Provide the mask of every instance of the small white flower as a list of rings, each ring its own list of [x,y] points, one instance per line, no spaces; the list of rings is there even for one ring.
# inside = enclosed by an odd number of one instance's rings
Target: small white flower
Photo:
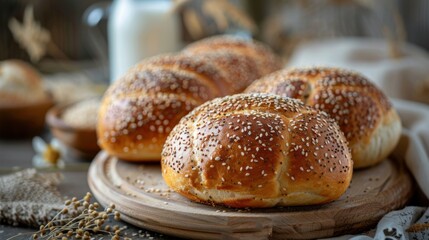
[[[53,138],[50,143],[46,143],[42,138],[35,136],[32,141],[36,154],[33,158],[33,166],[39,168],[53,167],[64,168],[65,164],[61,157],[61,149],[59,141],[57,139]]]

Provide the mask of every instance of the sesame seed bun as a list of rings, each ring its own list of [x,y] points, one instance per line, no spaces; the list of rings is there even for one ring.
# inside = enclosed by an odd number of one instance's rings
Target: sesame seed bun
[[[191,61],[190,57],[174,56],[164,56],[137,65],[108,89],[104,97],[99,111],[97,129],[99,145],[110,154],[125,160],[136,161],[159,161],[163,144],[172,128],[178,123],[180,119],[197,106],[208,100],[221,95],[221,91],[225,87],[216,85],[213,80],[222,77],[211,65],[205,64],[201,67],[203,63],[198,61]]]
[[[231,53],[237,53],[240,55],[245,55],[249,57],[255,61],[257,70],[262,76],[282,68],[282,61],[272,52],[270,48],[261,43],[255,41],[251,39],[247,39],[234,36],[222,35],[207,38],[193,43],[187,46],[183,51],[184,54],[189,54],[196,55],[205,54],[211,52],[227,51]]]
[[[208,204],[217,204],[240,208],[250,207],[254,208],[265,207],[306,205],[326,203],[339,198],[348,188],[352,175],[353,165],[345,137],[334,120],[328,117],[326,113],[307,107],[298,100],[265,94],[241,94],[215,99],[198,107],[181,120],[168,137],[163,149],[161,165],[163,177],[169,187],[192,200]]]
[[[0,106],[14,106],[31,105],[37,103],[48,101],[48,96],[43,87],[42,79],[38,71],[30,65],[20,60],[6,60],[0,62]]]
[[[245,92],[253,93],[257,92],[264,93],[271,93],[286,97],[298,98],[307,105],[327,113],[336,120],[348,140],[355,168],[369,167],[378,163],[387,157],[398,143],[401,130],[401,125],[399,117],[386,96],[373,84],[360,74],[342,69],[334,68],[323,68],[313,67],[311,68],[300,68],[281,70],[266,76],[256,81],[247,88]]]
[[[201,46],[206,46],[204,51],[189,52],[185,51],[175,55],[165,55],[154,57],[144,60],[133,67],[110,87],[103,98],[98,117],[97,131],[99,146],[112,155],[124,160],[135,161],[160,161],[162,147],[168,135],[179,120],[197,106],[207,101],[217,97],[233,94],[243,91],[252,81],[261,77],[263,73],[280,69],[277,65],[271,66],[269,71],[258,64],[269,62],[264,58],[275,59],[274,54],[260,45],[252,41],[246,41],[222,36],[215,39],[222,39],[226,45],[221,48],[209,47],[207,42],[202,42]],[[260,52],[262,47],[265,55],[257,55],[253,53]],[[234,41],[234,44],[226,44],[230,41]],[[247,42],[240,45],[236,45],[240,42]]]

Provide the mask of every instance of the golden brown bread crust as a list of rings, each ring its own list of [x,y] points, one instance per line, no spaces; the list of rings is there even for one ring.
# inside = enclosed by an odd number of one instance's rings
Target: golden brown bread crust
[[[349,143],[355,168],[367,167],[376,164],[386,158],[396,145],[400,136],[401,126],[399,117],[386,96],[373,84],[360,74],[353,72],[335,68],[322,68],[312,67],[281,70],[256,81],[247,88],[245,92],[273,93],[281,96],[299,99],[307,105],[326,112],[335,119],[344,133]]]
[[[199,81],[201,81],[203,85],[207,85],[214,91],[216,96],[222,96],[230,92],[230,88],[227,84],[227,76],[223,69],[218,68],[213,62],[210,62],[203,58],[197,55],[196,56],[179,54],[175,55],[169,55],[165,54],[160,56],[156,56],[142,61],[131,68],[129,72],[134,72],[138,74],[147,67],[154,67],[163,68],[174,72],[176,71],[187,72],[191,74],[197,74]],[[162,78],[154,79],[154,83],[156,86],[157,81],[163,82]],[[177,89],[181,88],[179,85]]]
[[[97,128],[99,145],[109,153],[122,159],[134,161],[151,161],[158,160],[165,140],[172,128],[178,123],[181,118],[198,105],[221,94],[219,88],[208,78],[209,71],[198,70],[198,64],[176,69],[167,64],[139,64],[131,70],[123,77],[109,88],[102,101],[99,113]],[[177,66],[188,62],[189,58],[180,56],[167,56],[163,58],[169,63],[175,60]],[[154,61],[162,61],[157,57]],[[217,77],[215,71],[212,78]]]
[[[216,36],[204,39],[191,44],[184,50],[184,54],[204,54],[208,52],[213,52],[226,51],[237,54],[241,55],[245,55],[256,61],[257,69],[260,75],[263,76],[277,70],[281,69],[283,64],[281,60],[266,46],[250,39],[246,39],[232,36]]]
[[[110,154],[125,160],[136,161],[159,161],[163,144],[172,128],[178,123],[180,119],[197,106],[211,99],[243,91],[252,81],[263,75],[258,71],[260,59],[276,57],[268,55],[253,58],[246,54],[253,48],[262,48],[254,43],[247,43],[246,51],[234,50],[234,46],[229,46],[230,51],[224,50],[215,52],[215,49],[205,48],[209,52],[191,54],[165,55],[147,59],[134,66],[121,78],[110,87],[104,97],[100,108],[97,127],[99,146]]]
[[[329,118],[325,113],[305,106],[299,101],[274,95],[258,94],[240,94],[216,99],[199,106],[181,120],[168,137],[163,149],[161,163],[163,177],[169,187],[194,201],[210,204],[218,204],[234,207],[263,207],[305,205],[325,203],[337,199],[346,191],[351,179],[353,165],[345,137],[334,120]]]
[[[45,102],[49,100],[48,96],[44,90],[41,77],[37,70],[30,65],[20,60],[6,60],[0,62],[0,106],[19,106]]]
[[[11,59],[13,60],[8,60],[0,62],[1,67],[13,67],[19,69],[21,75],[22,74],[26,80],[27,83],[32,87],[36,87],[40,85],[41,83],[41,77],[37,70],[27,63],[23,61],[15,59]]]
[[[263,76],[263,74],[259,72],[257,62],[246,54],[240,54],[232,52],[232,53],[226,50],[220,50],[222,51],[200,53],[196,56],[192,56],[214,65],[217,69],[221,69],[226,76],[227,76],[224,80],[227,87],[225,95],[229,95],[241,92],[255,80]]]

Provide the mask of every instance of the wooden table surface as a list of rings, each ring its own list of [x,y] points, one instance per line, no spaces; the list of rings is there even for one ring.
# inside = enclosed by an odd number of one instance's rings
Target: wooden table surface
[[[0,140],[0,175],[10,173],[19,169],[29,168],[32,167],[32,158],[35,153],[31,143],[31,139],[25,140]],[[65,162],[70,165],[77,166],[75,169],[62,171],[64,178],[63,182],[59,186],[60,192],[65,196],[71,197],[75,196],[79,198],[83,197],[86,193],[90,191],[87,180],[88,172],[90,161],[75,158],[68,156]],[[128,229],[126,230],[127,236],[133,239],[178,239],[177,237],[173,237],[160,234],[147,230],[138,228],[124,222],[122,222],[118,225],[127,226]],[[0,224],[0,239],[7,239],[20,233],[29,232],[34,232],[34,229],[31,229],[23,227],[14,227]],[[417,193],[409,204],[425,206],[427,205],[427,199],[422,200],[421,193]],[[27,237],[18,237],[13,239],[28,239],[28,235]],[[110,239],[109,236],[103,239]],[[44,138],[49,138],[49,136],[44,136]]]
[[[27,139],[25,140],[0,140],[0,175],[8,174],[19,169],[30,168],[32,167],[32,159],[35,153],[31,143],[31,139]],[[75,169],[61,171],[65,178],[59,186],[59,190],[64,196],[73,197],[75,196],[79,198],[83,197],[86,193],[90,191],[87,181],[87,172],[90,162],[68,156],[66,160],[67,164],[75,166]],[[126,234],[133,239],[178,239],[146,230],[138,228],[121,221],[120,226],[127,226]],[[4,240],[21,233],[35,232],[35,229],[20,227],[16,227],[0,224],[0,239]],[[15,238],[12,239],[29,239],[28,235]],[[108,236],[104,239],[110,239]]]

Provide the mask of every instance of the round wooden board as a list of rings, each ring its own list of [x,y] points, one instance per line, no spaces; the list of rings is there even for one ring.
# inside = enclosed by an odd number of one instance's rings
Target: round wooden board
[[[373,227],[383,215],[392,210],[403,206],[412,195],[412,181],[408,173],[393,160],[387,160],[377,166],[367,169],[354,172],[352,183],[347,192],[338,200],[329,204],[317,206],[273,208],[265,209],[242,210],[220,207],[214,207],[192,202],[176,193],[170,191],[163,181],[159,164],[139,164],[120,161],[101,151],[94,160],[90,168],[88,177],[89,185],[94,195],[104,205],[114,203],[122,214],[123,220],[140,227],[170,235],[187,238],[200,239],[308,239],[328,237],[349,233],[355,233]]]

